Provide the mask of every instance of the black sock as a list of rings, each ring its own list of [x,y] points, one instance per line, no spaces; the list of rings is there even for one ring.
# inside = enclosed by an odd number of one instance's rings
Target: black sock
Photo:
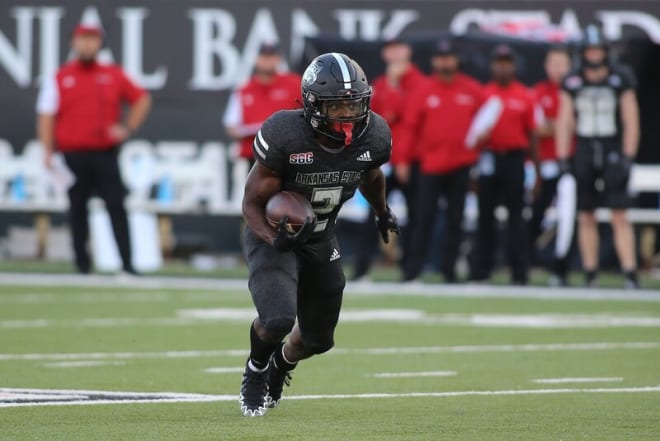
[[[595,280],[597,276],[597,271],[595,270],[587,270],[586,272],[585,270],[585,275],[586,283],[589,284],[595,281]]]
[[[284,343],[283,343],[274,351],[274,362],[278,368],[287,371],[291,371],[297,366],[297,362],[295,363],[291,363],[284,359],[283,351]]]
[[[266,368],[271,355],[279,346],[281,342],[268,343],[261,340],[257,334],[252,323],[250,326],[250,341],[251,345],[250,354],[250,359],[254,367],[260,370]]]
[[[562,257],[560,258],[555,258],[554,265],[555,275],[561,278],[566,278],[568,271],[568,258],[566,257]]]
[[[625,278],[635,283],[639,282],[638,281],[637,273],[636,270],[632,270],[630,271],[626,271],[625,274]]]

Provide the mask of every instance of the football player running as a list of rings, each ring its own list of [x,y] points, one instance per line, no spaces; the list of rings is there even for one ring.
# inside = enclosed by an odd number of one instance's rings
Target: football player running
[[[396,219],[386,204],[385,179],[379,167],[391,158],[391,134],[385,120],[370,111],[371,88],[361,67],[345,54],[327,53],[316,57],[305,70],[301,86],[304,109],[277,112],[267,119],[257,135],[253,144],[256,162],[247,179],[242,211],[246,222],[244,250],[249,270],[249,288],[259,316],[250,325],[250,354],[245,366],[239,400],[242,414],[246,416],[263,416],[269,407],[275,407],[281,399],[284,384],[289,384],[291,372],[299,361],[327,351],[334,346],[334,330],[338,320],[345,281],[335,229],[336,217],[343,203],[359,189],[377,214],[377,227],[386,243],[390,232],[399,233]],[[296,234],[288,232],[283,219],[278,229],[270,226],[265,215],[265,206],[270,197],[281,191],[292,191],[304,195],[311,203],[316,215],[315,219],[308,219]]]

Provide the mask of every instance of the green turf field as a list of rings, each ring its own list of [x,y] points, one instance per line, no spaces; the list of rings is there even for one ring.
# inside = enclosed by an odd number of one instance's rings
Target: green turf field
[[[538,298],[539,289],[527,288],[510,295],[448,295],[447,289],[397,295],[391,285],[347,289],[344,315],[336,333],[336,349],[300,364],[280,406],[261,418],[242,418],[236,398],[246,351],[252,306],[246,289],[218,279],[216,288],[169,288],[167,283],[149,289],[104,279],[110,286],[66,286],[34,274],[34,285],[12,286],[0,283],[0,440],[499,440],[660,440],[660,293],[628,299],[613,291],[585,291],[564,299]]]

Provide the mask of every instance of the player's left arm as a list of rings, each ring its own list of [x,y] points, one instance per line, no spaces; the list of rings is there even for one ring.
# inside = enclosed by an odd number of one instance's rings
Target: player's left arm
[[[361,181],[359,188],[360,191],[365,198],[373,208],[377,216],[381,216],[386,213],[387,209],[386,198],[386,194],[385,177],[382,171],[377,167],[366,172]]]
[[[637,154],[640,136],[639,107],[634,89],[629,89],[620,94],[620,113],[623,129],[622,139],[623,143],[623,153],[630,161],[634,160]]]
[[[399,229],[396,218],[387,205],[386,200],[386,193],[385,176],[379,168],[375,168],[366,172],[361,181],[359,188],[361,193],[373,208],[376,214],[376,219],[378,228],[385,243],[389,243],[389,233],[392,232],[398,235]]]

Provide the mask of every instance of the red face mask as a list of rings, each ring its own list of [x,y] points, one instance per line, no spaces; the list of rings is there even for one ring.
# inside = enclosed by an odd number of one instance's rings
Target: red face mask
[[[352,140],[353,134],[354,123],[350,122],[333,121],[332,125],[332,129],[337,132],[343,132],[345,136],[344,144],[347,145],[351,144]]]

